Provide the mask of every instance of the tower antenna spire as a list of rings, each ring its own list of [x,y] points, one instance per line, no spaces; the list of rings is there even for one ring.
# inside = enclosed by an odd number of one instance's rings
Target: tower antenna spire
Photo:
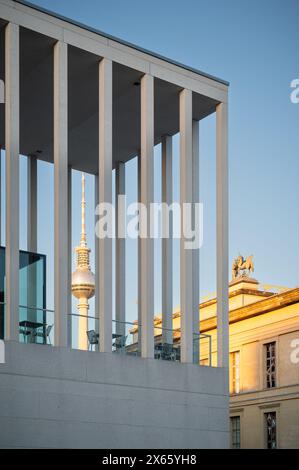
[[[81,240],[80,244],[82,247],[86,247],[87,246],[86,235],[85,214],[86,203],[85,196],[85,175],[83,171],[82,173],[81,184],[82,188],[82,192],[81,209]]]

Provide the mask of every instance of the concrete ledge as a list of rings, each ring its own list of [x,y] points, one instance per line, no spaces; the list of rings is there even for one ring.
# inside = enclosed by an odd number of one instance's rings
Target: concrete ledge
[[[40,345],[6,342],[6,364],[0,365],[0,417],[2,424],[0,431],[0,447],[42,447],[153,448],[211,448],[228,446],[228,418],[227,371],[223,369],[203,367],[191,364],[184,364],[144,359],[122,355],[86,352]]]

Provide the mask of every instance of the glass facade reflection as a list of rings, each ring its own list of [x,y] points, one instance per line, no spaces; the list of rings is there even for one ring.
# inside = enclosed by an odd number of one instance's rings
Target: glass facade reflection
[[[20,250],[19,273],[19,301],[20,307],[19,311],[20,333],[20,341],[29,342],[32,338],[33,329],[39,328],[38,335],[34,335],[34,342],[42,343],[46,341],[46,333],[41,332],[46,329],[46,256],[41,254],[33,253]],[[5,247],[0,247],[0,339],[4,339],[5,319]]]

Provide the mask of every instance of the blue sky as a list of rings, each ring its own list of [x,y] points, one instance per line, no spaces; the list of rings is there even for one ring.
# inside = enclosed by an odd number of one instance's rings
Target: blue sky
[[[230,211],[230,262],[240,252],[245,255],[253,254],[256,267],[255,276],[262,283],[294,286],[299,284],[299,222],[298,218],[299,184],[299,106],[290,102],[290,81],[299,77],[298,49],[299,33],[298,25],[299,4],[297,0],[240,1],[234,0],[187,0],[183,2],[175,0],[151,1],[114,0],[106,1],[84,0],[35,0],[36,4],[166,56],[222,78],[230,82],[229,127]],[[204,204],[204,245],[201,251],[201,292],[203,296],[215,289],[215,120],[212,116],[201,124],[201,200]],[[137,297],[135,248],[129,241],[128,248],[129,264],[128,268],[127,311],[129,318],[135,318]],[[155,308],[159,312],[161,300],[160,251],[157,245],[155,259],[156,263]],[[40,252],[48,251],[52,242],[45,221],[45,228],[40,230]],[[89,236],[92,241],[92,210],[93,184],[90,178],[87,196],[89,203]],[[135,162],[127,170],[127,182],[131,182],[128,197],[134,200],[135,194],[134,182]],[[178,257],[176,253],[174,261],[174,305],[178,305]],[[74,212],[74,246],[79,240],[79,219]],[[40,176],[45,182],[51,171],[40,166]],[[74,189],[73,204],[80,204],[80,194]],[[156,173],[159,178],[159,148],[156,154]],[[53,190],[49,187],[49,215],[52,210],[50,199]],[[160,190],[157,182],[155,196],[159,200]],[[79,183],[79,174],[74,174],[74,181]],[[174,159],[178,162],[176,145]],[[179,181],[175,175],[175,185]]]

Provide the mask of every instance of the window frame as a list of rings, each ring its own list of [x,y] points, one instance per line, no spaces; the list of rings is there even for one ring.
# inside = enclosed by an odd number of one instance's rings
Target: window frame
[[[263,412],[263,427],[264,443],[263,447],[266,449],[278,449],[278,410],[275,408],[269,408],[268,410],[264,409]],[[275,440],[276,446],[274,447],[268,447],[268,434],[267,419],[267,415],[269,415],[270,414],[275,414]]]
[[[241,413],[230,414],[230,448],[233,449],[239,449],[241,448],[242,430],[242,426]],[[239,430],[238,428],[237,431],[239,434],[239,438],[238,442],[239,446],[238,447],[234,447],[233,444],[233,432],[235,431],[232,424],[234,420],[235,420],[238,419],[239,426]]]
[[[274,339],[271,338],[266,341],[263,342],[263,388],[267,390],[270,390],[278,387],[278,341],[276,338]],[[275,362],[274,381],[275,385],[268,386],[268,377],[267,356],[267,347],[273,345],[274,345],[275,352],[274,356]]]

